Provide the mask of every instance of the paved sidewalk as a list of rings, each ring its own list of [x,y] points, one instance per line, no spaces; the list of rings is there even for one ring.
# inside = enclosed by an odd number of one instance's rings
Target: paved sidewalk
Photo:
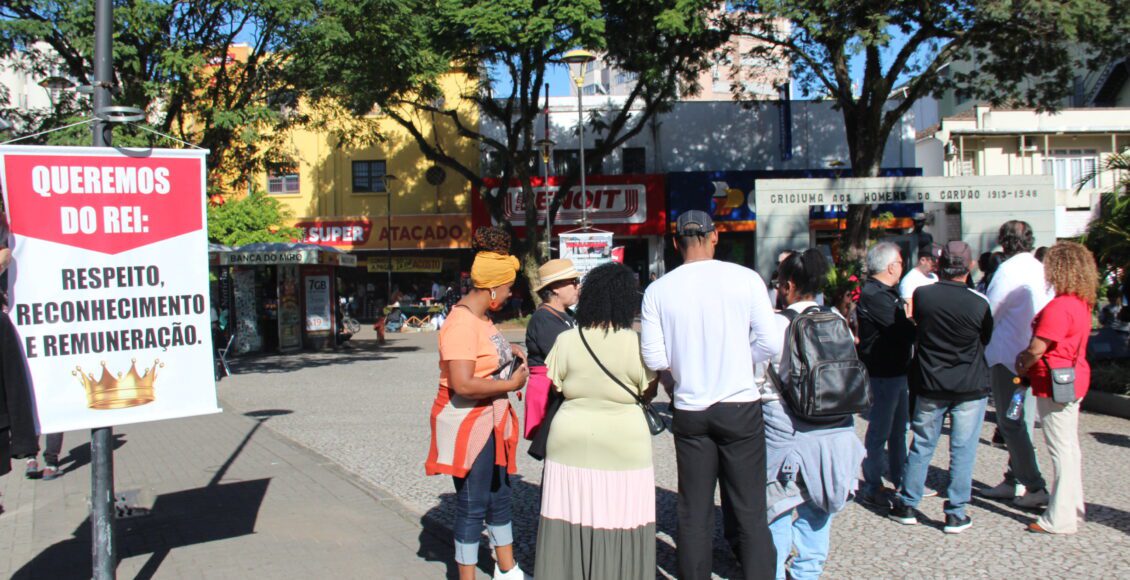
[[[141,504],[153,508],[149,516],[119,520],[120,578],[436,578],[447,574],[442,542],[422,530],[396,500],[362,483],[322,457],[276,435],[267,426],[290,411],[267,409],[244,416],[239,409],[221,414],[117,428],[116,492],[137,491]],[[67,433],[63,448],[63,476],[53,481],[26,481],[23,461],[13,462],[13,472],[0,479],[0,501],[6,511],[0,515],[0,576],[20,578],[90,578],[91,566],[88,509],[90,467],[87,433]],[[417,554],[431,551],[439,553],[430,560]]]

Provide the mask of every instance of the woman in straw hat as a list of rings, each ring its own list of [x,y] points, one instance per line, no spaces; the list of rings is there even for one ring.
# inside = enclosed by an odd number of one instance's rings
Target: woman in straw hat
[[[570,259],[554,259],[539,267],[539,284],[534,288],[542,303],[532,315],[527,326],[526,345],[531,376],[526,394],[525,437],[532,440],[543,419],[548,401],[549,380],[546,376],[545,360],[559,335],[575,326],[575,321],[567,310],[578,302],[580,276]]]
[[[576,314],[578,326],[561,334],[546,360],[550,380],[564,398],[548,432],[534,574],[539,580],[610,579],[628,580],[655,579],[656,573],[655,489],[651,434],[636,396],[649,400],[656,394],[655,376],[643,363],[638,335],[631,327],[640,310],[641,299],[636,275],[623,265],[610,262],[587,273]]]
[[[471,272],[474,289],[456,304],[439,333],[440,372],[439,389],[431,411],[431,443],[426,465],[427,475],[445,474],[452,477],[456,491],[456,515],[454,524],[455,556],[461,579],[474,579],[484,519],[497,560],[494,578],[520,580],[527,578],[514,559],[509,475],[516,473],[516,451],[519,433],[518,418],[510,404],[508,394],[523,387],[529,374],[520,349],[511,345],[490,320],[488,312],[500,310],[510,295],[519,267],[518,259],[504,253],[504,244],[478,244],[483,250],[476,254]],[[492,228],[475,233],[476,242],[499,238],[499,233]]]

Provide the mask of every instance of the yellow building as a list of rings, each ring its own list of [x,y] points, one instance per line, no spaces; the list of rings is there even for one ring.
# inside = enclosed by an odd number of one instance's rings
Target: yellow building
[[[294,215],[293,224],[303,230],[302,242],[335,247],[358,255],[358,269],[338,274],[348,294],[383,298],[391,285],[406,292],[417,286],[417,295],[429,295],[433,281],[449,284],[469,267],[471,233],[470,182],[454,170],[429,161],[413,136],[393,119],[378,112],[366,117],[375,122],[380,139],[375,145],[354,147],[329,130],[297,129],[281,137],[280,151],[271,157],[285,159],[258,177],[257,186],[282,203]],[[449,117],[412,111],[406,113],[430,144],[438,147],[477,173],[480,155],[477,143],[457,135],[455,124]],[[474,90],[465,74],[452,73],[441,80],[446,103],[460,103],[461,123],[477,131],[479,112],[460,96]]]

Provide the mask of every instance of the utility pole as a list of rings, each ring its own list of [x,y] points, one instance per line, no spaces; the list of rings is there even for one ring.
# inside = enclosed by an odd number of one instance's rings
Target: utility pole
[[[91,430],[92,473],[91,478],[92,576],[93,580],[113,580],[116,576],[117,550],[115,534],[113,456],[113,427],[100,427]],[[113,58],[112,49],[113,15],[112,0],[96,0],[95,13],[95,35],[93,97],[93,108],[96,119],[93,124],[93,147],[111,147],[112,125],[101,118],[103,109],[111,106],[111,88],[113,84]]]

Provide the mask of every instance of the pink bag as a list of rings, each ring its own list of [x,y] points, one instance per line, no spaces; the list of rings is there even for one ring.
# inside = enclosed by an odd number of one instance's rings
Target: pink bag
[[[530,373],[526,388],[525,402],[525,420],[524,437],[528,440],[532,440],[545,417],[549,394],[552,383],[547,375],[547,366],[534,366],[529,369]]]

